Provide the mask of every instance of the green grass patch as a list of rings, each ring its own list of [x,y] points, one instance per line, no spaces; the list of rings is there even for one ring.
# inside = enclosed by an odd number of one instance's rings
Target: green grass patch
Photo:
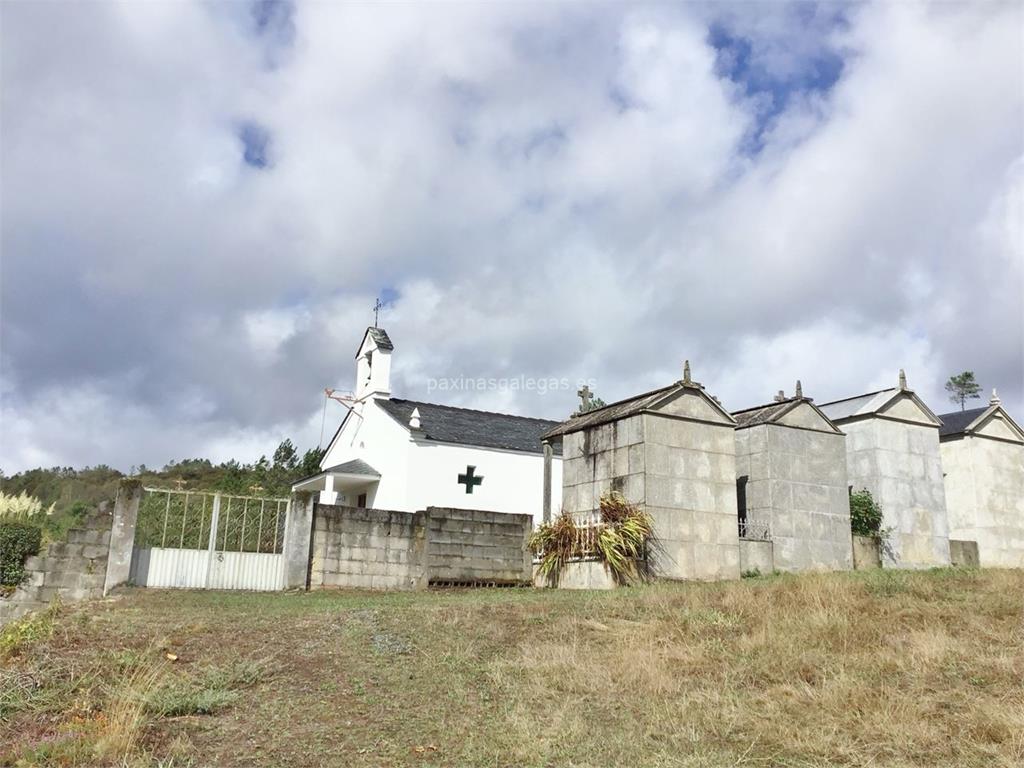
[[[55,600],[46,610],[36,612],[6,625],[0,630],[0,662],[18,655],[34,644],[50,637],[53,631],[55,620],[61,609],[60,602]]]

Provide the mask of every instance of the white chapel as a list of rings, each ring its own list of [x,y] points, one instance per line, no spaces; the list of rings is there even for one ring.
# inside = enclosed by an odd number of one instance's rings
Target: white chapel
[[[434,506],[534,515],[539,522],[544,512],[545,454],[548,450],[550,487],[562,488],[562,464],[559,447],[542,444],[541,436],[559,424],[553,421],[463,408],[392,397],[390,382],[391,358],[395,348],[384,328],[368,327],[356,354],[356,383],[348,410],[327,448],[319,473],[295,483],[293,491],[319,491],[319,503],[413,512]]]

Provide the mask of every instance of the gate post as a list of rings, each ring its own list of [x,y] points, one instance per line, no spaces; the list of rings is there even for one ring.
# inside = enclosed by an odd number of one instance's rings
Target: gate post
[[[207,557],[206,568],[204,577],[203,588],[210,588],[210,578],[216,551],[216,540],[219,523],[219,516],[221,501],[221,493],[216,491],[213,501],[207,551]]]
[[[552,464],[553,448],[550,440],[542,440],[543,456],[543,480],[542,519],[544,524],[551,523],[552,489]]]
[[[106,574],[103,592],[104,597],[114,588],[129,582],[137,518],[143,491],[141,483],[137,480],[126,480],[121,483],[114,504]]]
[[[297,492],[292,494],[286,519],[282,551],[284,560],[282,589],[306,589],[310,560],[310,551],[316,494],[312,493]]]

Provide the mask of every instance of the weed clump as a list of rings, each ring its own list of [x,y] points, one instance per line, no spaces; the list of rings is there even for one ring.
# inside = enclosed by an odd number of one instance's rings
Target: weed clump
[[[627,501],[619,491],[611,491],[600,498],[600,523],[579,525],[568,512],[560,515],[554,522],[540,526],[530,539],[530,548],[540,559],[539,573],[552,584],[557,583],[560,574],[567,563],[573,560],[594,559],[604,562],[618,583],[628,584],[643,580],[647,571],[641,564],[646,558],[648,548],[653,536],[653,523],[649,515],[638,506]]]

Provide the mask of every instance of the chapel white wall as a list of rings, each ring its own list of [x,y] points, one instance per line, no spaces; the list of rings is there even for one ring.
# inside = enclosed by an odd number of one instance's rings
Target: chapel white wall
[[[543,455],[539,454],[410,440],[408,465],[409,479],[402,509],[413,511],[432,506],[484,510],[515,514],[531,514],[538,525],[543,520]],[[458,483],[458,476],[466,472],[468,466],[475,466],[475,475],[484,477],[482,484],[473,487],[473,493],[467,493],[465,485]],[[560,487],[562,481],[562,460],[556,455],[552,460],[552,488]],[[559,511],[553,508],[553,516]]]
[[[356,406],[357,411],[349,415],[340,433],[331,445],[320,466],[324,469],[360,458],[381,474],[381,480],[367,489],[367,506],[400,511],[417,511],[408,507],[408,471],[410,447],[409,433],[371,399]],[[322,497],[320,502],[354,506],[361,489],[352,493],[341,490],[337,499],[333,502]]]

